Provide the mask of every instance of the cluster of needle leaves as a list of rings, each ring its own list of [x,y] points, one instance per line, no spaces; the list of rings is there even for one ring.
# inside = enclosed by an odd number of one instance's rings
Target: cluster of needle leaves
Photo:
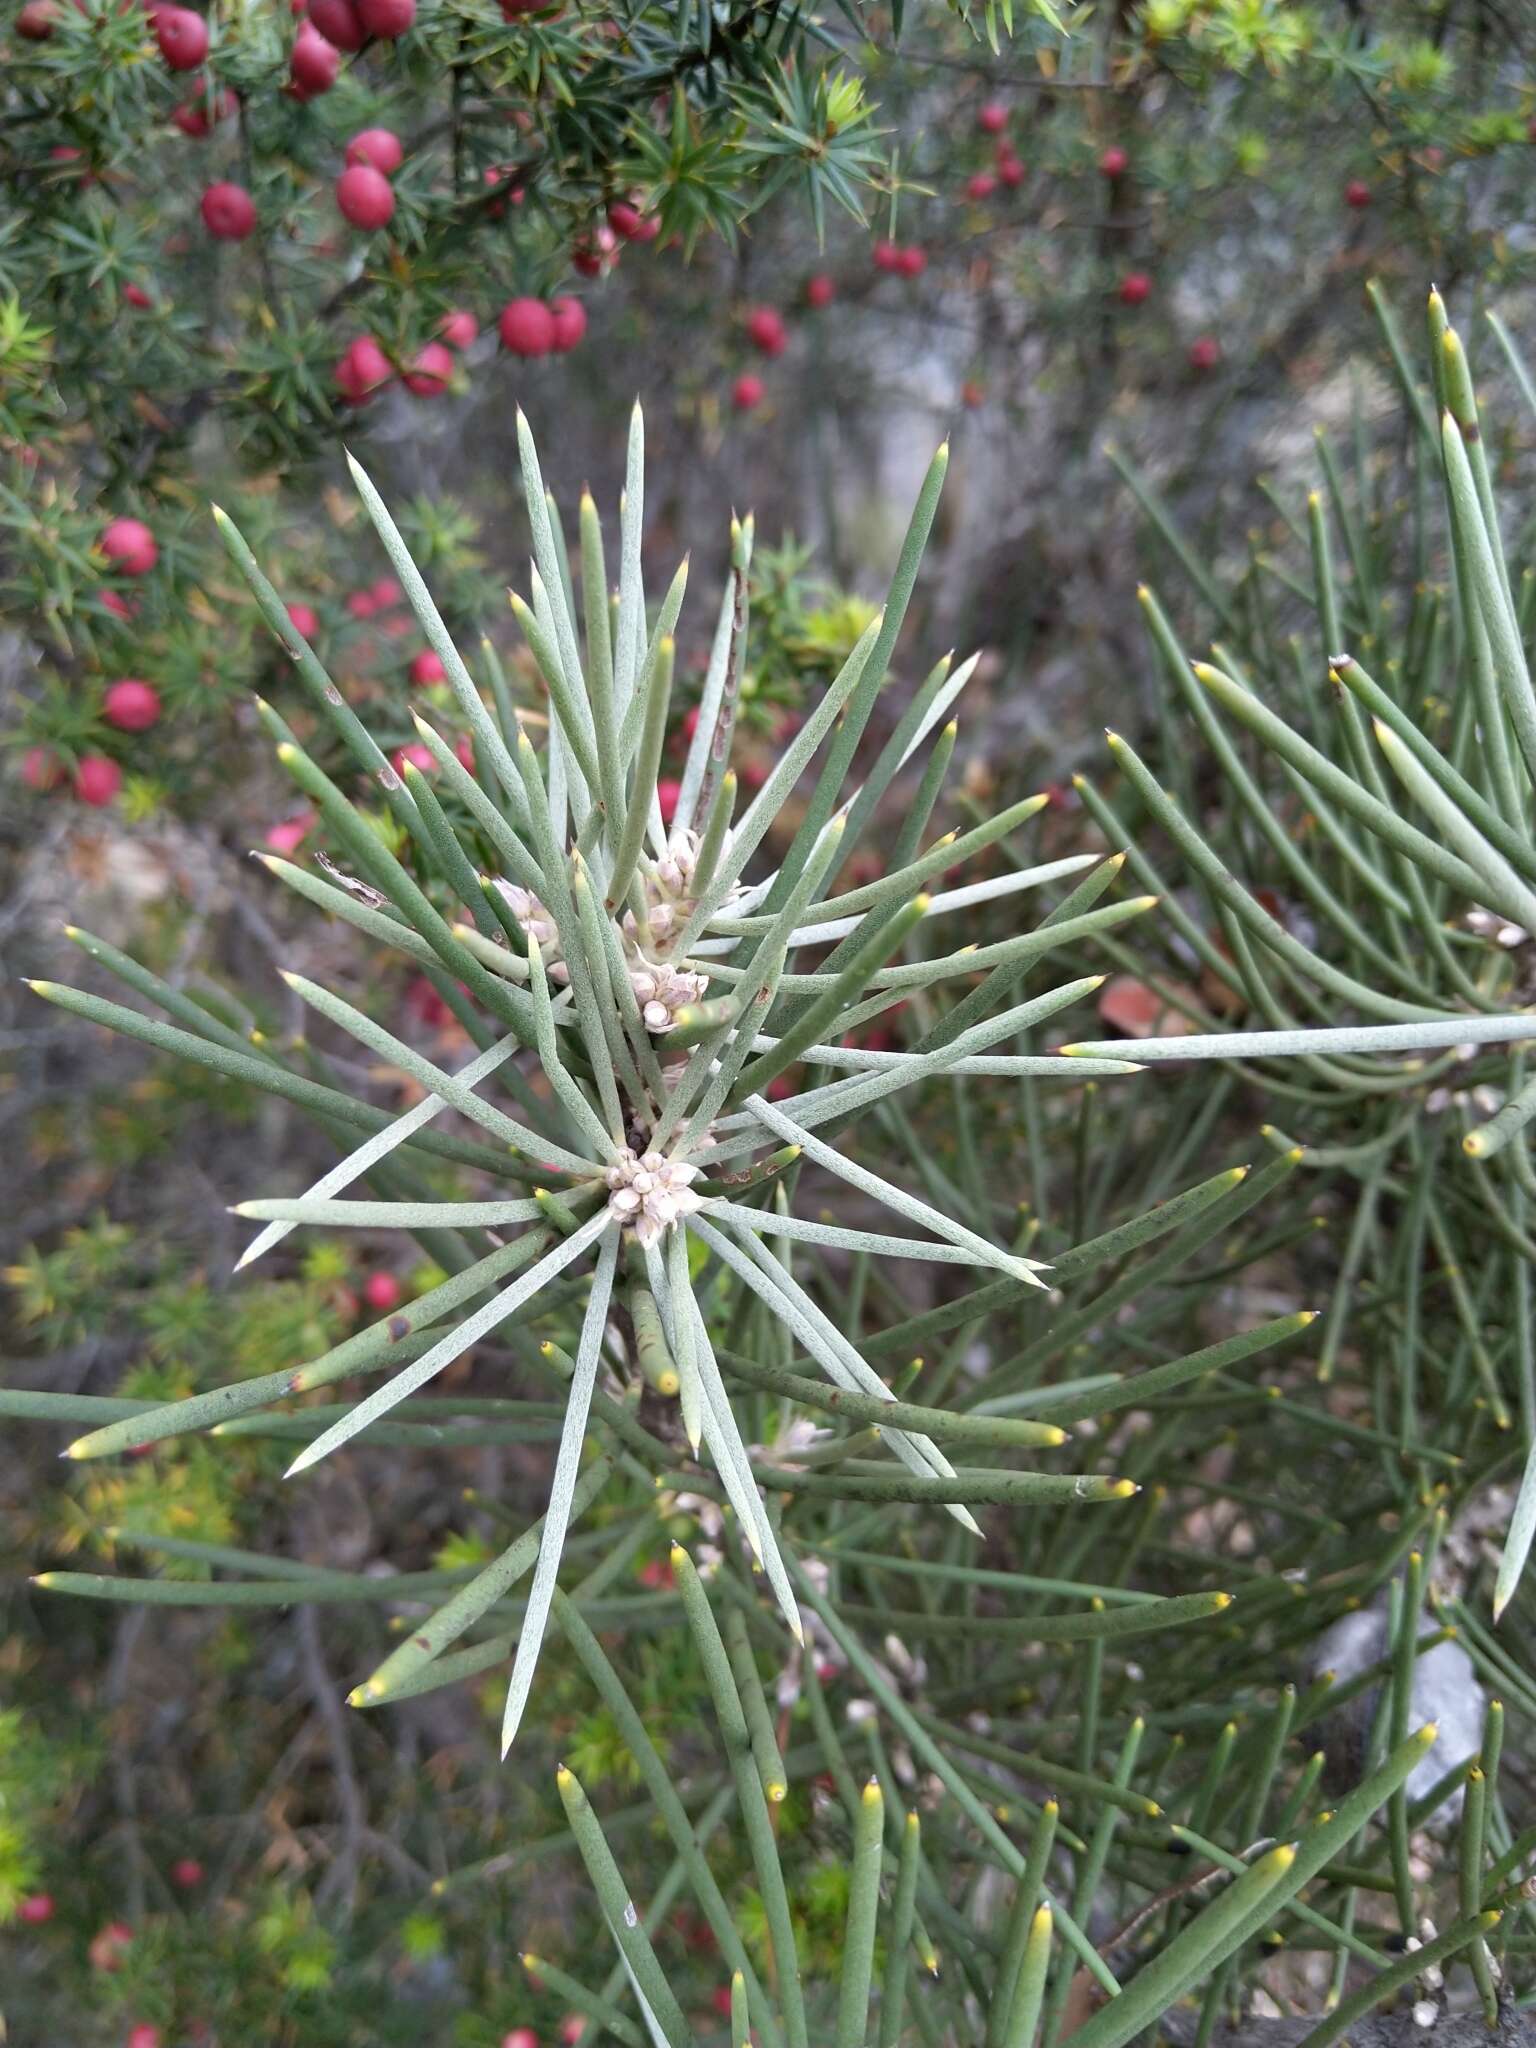
[[[37,993],[75,1014],[285,1099],[334,1138],[339,1160],[307,1189],[248,1200],[247,1267],[298,1229],[406,1230],[442,1270],[436,1285],[309,1362],[157,1405],[85,1394],[4,1396],[12,1413],[80,1426],[74,1459],[141,1454],[194,1431],[287,1439],[296,1475],[333,1455],[364,1463],[557,1432],[545,1513],[488,1563],[380,1578],[141,1532],[143,1553],[206,1567],[203,1578],[47,1572],[51,1590],[113,1601],[252,1608],[390,1600],[397,1639],[349,1696],[367,1710],[505,1671],[502,1753],[539,1718],[541,1668],[583,1673],[626,1749],[645,1801],[617,1815],[561,1765],[559,1834],[581,1857],[616,1951],[608,1981],[538,1958],[597,2038],[665,2044],[986,2042],[1117,2048],[1194,1992],[1206,2036],[1280,1949],[1311,1960],[1318,2044],[1462,1953],[1490,2013],[1530,1908],[1520,1888],[1530,1848],[1499,1789],[1505,1708],[1488,1703],[1479,1743],[1448,1757],[1420,1709],[1417,1659],[1448,1632],[1437,1610],[1464,1500],[1491,1475],[1473,1340],[1422,1371],[1418,1403],[1340,1401],[1343,1336],[1298,1294],[1328,1266],[1295,1240],[1306,1148],[1282,1140],[1259,1171],[1229,1157],[1241,1073],[1283,1055],[1304,1099],[1379,1096],[1423,1050],[1519,1040],[1518,991],[1440,943],[1456,971],[1398,997],[1314,953],[1323,1001],[1298,1003],[1288,934],[1282,994],[1248,973],[1263,909],[1209,856],[1224,945],[1168,905],[1260,1010],[1251,1039],[1209,1028],[1135,1047],[1059,1043],[1162,891],[1122,892],[1137,845],[1036,859],[1023,844],[1043,797],[934,835],[972,662],[942,661],[906,693],[890,669],[948,463],[941,448],[920,491],[887,598],[748,801],[731,770],[754,531],[734,521],[697,719],[679,780],[662,778],[688,562],[656,602],[643,582],[644,428],[634,415],[613,573],[590,496],[567,529],[519,421],[531,561],[517,612],[544,694],[520,705],[489,653],[472,676],[367,474],[354,480],[473,744],[460,750],[418,718],[434,772],[393,767],[301,635],[232,523],[221,531],[308,699],[306,719],[349,756],[380,819],[318,765],[301,727],[258,705],[280,761],[319,816],[323,859],[264,864],[319,912],[415,962],[474,1046],[451,1073],[358,1002],[291,974],[318,1038],[252,1037],[103,940],[70,934],[143,1008],[49,982]],[[1376,798],[1401,846],[1431,847],[1425,882],[1515,915],[1517,874],[1466,807],[1431,835]],[[634,1697],[648,1631],[685,1638],[708,1752],[655,1739]],[[668,1929],[685,1890],[714,1934],[729,2011],[700,2018]],[[844,1922],[833,1969],[802,1961],[801,1887],[824,1865],[840,1872]],[[1339,839],[1364,870],[1343,907],[1377,951],[1401,953],[1378,876],[1351,811]],[[1375,1661],[1308,1672],[1308,1654],[1329,1622],[1365,1608],[1383,1622]],[[1522,1714],[1534,1688],[1483,1626],[1475,1573],[1460,1572],[1467,1637]],[[417,1087],[404,1113],[359,1092],[346,1045]],[[723,1828],[745,1845],[752,1900],[725,1896],[705,1846]],[[1491,615],[1503,597],[1474,483],[1470,586]],[[1124,747],[1145,803],[1197,865],[1204,843]],[[620,1590],[661,1521],[671,1561],[640,1593]],[[1458,1852],[1424,1856],[1420,1829],[1454,1806]],[[1423,737],[1401,744],[1415,801],[1429,780]],[[1174,1050],[1191,1065],[1137,1080],[1137,1063]],[[1440,1404],[1469,1395],[1453,1447]]]

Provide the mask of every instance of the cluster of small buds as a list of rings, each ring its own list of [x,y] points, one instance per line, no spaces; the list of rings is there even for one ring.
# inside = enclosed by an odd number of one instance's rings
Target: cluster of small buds
[[[547,908],[536,895],[520,886],[498,879],[496,884],[523,932],[538,943],[547,977],[552,981],[565,986],[569,981],[569,967],[564,960],[558,930]]]
[[[664,1230],[702,1207],[702,1198],[689,1186],[701,1169],[653,1150],[637,1155],[628,1147],[604,1175],[609,1191],[608,1209],[632,1227],[641,1245],[648,1248],[658,1242]]]
[[[701,839],[696,831],[685,829],[673,832],[662,855],[643,870],[642,885],[646,903],[643,931],[633,911],[625,913],[623,929],[630,944],[650,954],[661,953],[686,923],[697,902],[695,886]],[[727,912],[743,892],[734,884],[719,907]]]
[[[652,962],[637,952],[630,965],[630,982],[640,1006],[645,1025],[653,1034],[662,1034],[672,1028],[679,1010],[701,999],[708,986],[708,977],[700,973],[678,969],[665,962]]]

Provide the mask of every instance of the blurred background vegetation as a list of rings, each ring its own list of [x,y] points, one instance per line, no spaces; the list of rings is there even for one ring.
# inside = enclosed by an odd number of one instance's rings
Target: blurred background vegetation
[[[314,853],[314,820],[272,764],[249,703],[266,695],[339,773],[213,532],[206,501],[224,502],[383,745],[411,747],[413,703],[453,721],[442,679],[344,482],[343,444],[366,455],[455,634],[500,648],[520,702],[539,695],[513,644],[504,586],[527,580],[513,414],[534,419],[555,490],[616,500],[630,403],[648,410],[652,572],[691,545],[708,589],[725,569],[727,507],[758,517],[742,760],[758,778],[868,622],[935,443],[952,437],[951,480],[898,658],[898,703],[945,646],[983,650],[942,828],[1049,787],[1030,857],[1116,852],[1146,820],[1102,748],[1106,720],[1144,750],[1272,911],[1312,945],[1320,915],[1192,740],[1136,593],[1151,579],[1192,653],[1221,637],[1252,676],[1318,640],[1305,495],[1318,487],[1339,530],[1352,644],[1392,641],[1433,690],[1435,633],[1411,593],[1448,578],[1396,345],[1417,360],[1424,288],[1437,281],[1480,363],[1493,472],[1509,504],[1528,494],[1536,422],[1484,315],[1530,336],[1536,19],[1487,0],[1168,0],[1000,6],[595,6],[420,0],[407,30],[304,72],[302,0],[218,0],[201,44],[129,0],[26,0],[0,30],[0,677],[5,1386],[158,1400],[303,1361],[437,1277],[395,1239],[294,1237],[267,1277],[230,1277],[244,1237],[226,1205],[331,1156],[279,1106],[40,1008],[17,977],[74,977],[71,923],[120,948],[245,1031],[298,1034],[278,967],[316,973],[452,1065],[469,1042],[432,986],[341,926],[298,915],[246,852]],[[59,1467],[60,1431],[9,1426],[0,1457],[11,1573],[0,1606],[0,2003],[11,2041],[340,2044],[608,2039],[524,1953],[582,1972],[595,1925],[550,1784],[558,1756],[617,1814],[633,1805],[636,1769],[617,1725],[570,1659],[548,1657],[515,1766],[497,1767],[495,1679],[363,1718],[339,1702],[413,1608],[388,1596],[389,1575],[477,1565],[543,1506],[551,1433],[444,1453],[359,1450],[286,1487],[280,1442],[188,1439],[110,1466]],[[1438,1596],[1472,1648],[1461,1704],[1511,1706],[1505,1848],[1528,1824],[1535,1677],[1460,1609],[1486,1588],[1518,1468],[1494,1437],[1530,1435],[1528,1358],[1500,1419],[1478,1351],[1520,1347],[1499,1306],[1529,1268],[1523,1211],[1414,1201],[1462,1125],[1416,1126],[1408,1167],[1389,1123],[1198,1071],[1137,1089],[1022,1092],[975,1132],[942,1086],[918,1116],[935,1172],[1067,1245],[1260,1151],[1266,1117],[1316,1155],[1156,1297],[1158,1341],[1186,1350],[1255,1320],[1319,1306],[1336,1434],[1321,1435],[1278,1365],[1261,1392],[1210,1394],[1200,1456],[1174,1456],[1188,1413],[1146,1420],[1147,1513],[1097,1544],[1003,1531],[990,1564],[1177,1592],[1304,1563],[1331,1584],[1303,1618],[1086,1673],[1076,1652],[981,1669],[938,1636],[882,1646],[908,1697],[1021,1714],[1067,1778],[1117,1767],[1082,1714],[1148,1717],[1154,1778],[1212,1804],[1186,1766],[1224,1725],[1281,1810],[1324,1739],[1291,1704],[1326,1627],[1373,1600],[1415,1540],[1453,1559]],[[135,1609],[49,1599],[25,1575],[55,1565],[208,1576],[203,1546],[287,1554],[374,1577],[380,1597],[320,1610]],[[1201,883],[1170,859],[1171,900],[1197,937],[1093,950],[1114,978],[1077,1038],[1252,1016]],[[818,1765],[798,1772],[778,1818],[808,1958],[836,1958],[848,1850]],[[678,1771],[701,1768],[684,1634],[641,1621],[622,1635],[630,1690]],[[381,128],[403,145],[390,220],[370,232],[336,210],[348,139]],[[522,354],[498,330],[505,305],[570,298],[585,318],[570,348]],[[1249,1983],[1276,2013],[1304,2008],[1336,1966],[1298,1941]],[[701,2031],[726,2039],[710,1930],[679,1907],[667,1939],[692,1964]],[[698,1503],[673,1500],[613,1594],[667,1590],[669,1536],[697,1532]],[[750,1943],[764,1938],[744,1851],[724,1831],[715,1846]],[[216,183],[250,194],[253,231],[221,238],[201,202]],[[1424,1406],[1405,1436],[1383,1393],[1384,1359],[1417,1372]],[[678,638],[686,706],[708,655],[707,608],[692,606]],[[830,1655],[823,1676],[840,1721],[860,1726],[859,1676]],[[1493,1489],[1444,1530],[1447,1459]],[[350,1080],[403,1108],[407,1077],[358,1062]],[[377,389],[343,369],[361,337],[380,351]],[[1101,1336],[1091,1326],[1051,1370],[1084,1373]],[[923,1768],[894,1740],[890,1765],[909,1788]],[[1342,1150],[1392,1162],[1364,1186]]]

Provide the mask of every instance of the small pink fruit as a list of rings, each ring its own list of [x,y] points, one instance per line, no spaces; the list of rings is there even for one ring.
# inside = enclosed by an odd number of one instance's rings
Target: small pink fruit
[[[989,101],[978,110],[977,124],[981,131],[990,135],[1000,135],[1007,127],[1009,115],[1006,105],[997,101]]]
[[[464,309],[454,309],[445,314],[439,324],[438,333],[449,347],[461,351],[468,349],[478,337],[478,322],[472,313]]]
[[[1017,155],[1010,150],[999,150],[997,161],[997,177],[1000,184],[1008,188],[1017,188],[1024,183],[1026,173],[1024,165]]]
[[[711,1995],[711,2002],[716,2013],[722,2017],[729,2018],[732,2008],[732,1995],[730,1987],[726,1985],[717,1985]]]
[[[473,743],[469,735],[461,734],[455,739],[453,751],[461,766],[472,776],[475,772],[476,764]]]
[[[37,1893],[22,1898],[17,1907],[17,1918],[24,1925],[43,1925],[52,1919],[56,1910],[54,1898],[49,1893]],[[43,750],[35,749],[33,753],[39,753]]]
[[[137,606],[114,590],[107,590],[101,594],[100,602],[104,610],[123,621],[130,621],[136,616]]]
[[[744,373],[735,380],[732,389],[732,403],[736,410],[747,413],[753,410],[763,401],[765,393],[763,379],[751,373]]]
[[[1191,343],[1188,352],[1188,360],[1191,368],[1198,372],[1207,372],[1215,368],[1220,360],[1221,352],[1219,342],[1213,336],[1199,336]]]
[[[784,321],[777,311],[769,307],[755,307],[748,313],[745,325],[748,336],[755,347],[768,357],[776,357],[784,353],[788,337]]]
[[[57,10],[53,0],[26,0],[16,19],[17,33],[27,40],[43,41],[52,36]]]
[[[355,52],[361,48],[365,38],[365,31],[354,0],[311,0],[308,17],[318,31],[340,51]]]
[[[160,51],[170,69],[185,72],[199,68],[206,59],[210,41],[208,27],[204,17],[188,8],[177,6],[161,6],[154,17],[154,31]]]
[[[47,747],[33,746],[22,755],[21,777],[28,787],[40,792],[45,792],[58,786],[63,779],[63,768],[57,756]],[[50,1895],[40,1894],[35,1897],[47,1907],[37,1916],[39,1920],[51,1917],[53,1905]],[[18,1910],[24,1921],[27,1917],[27,1908],[35,1901],[23,1900]]]
[[[264,845],[283,856],[290,855],[297,850],[314,825],[317,814],[311,809],[304,809],[270,826],[264,836]]]
[[[997,176],[991,172],[981,171],[971,175],[966,184],[966,196],[973,201],[982,201],[993,196],[997,188]]]
[[[656,786],[656,793],[663,824],[670,827],[681,795],[681,782],[671,779],[666,779],[658,782]]]
[[[158,556],[157,544],[149,528],[137,519],[124,517],[111,521],[99,536],[98,547],[114,568],[124,574],[137,576],[149,573],[155,566]]]
[[[352,226],[365,231],[372,231],[387,225],[395,209],[395,194],[383,173],[367,164],[356,164],[343,171],[335,189],[336,200],[341,213]]]
[[[498,327],[502,344],[509,352],[524,358],[540,358],[550,353],[555,346],[555,320],[549,308],[543,301],[528,297],[511,300],[502,310],[498,320]]]
[[[1350,179],[1344,189],[1344,199],[1347,206],[1354,210],[1362,210],[1370,205],[1372,196],[1370,186],[1361,179]]]
[[[623,200],[611,203],[607,209],[607,223],[620,239],[631,241],[647,239],[644,217],[632,203]]]
[[[161,2048],[162,2037],[159,2029],[149,2022],[138,2022],[132,2026],[126,2038],[125,2048]]]
[[[106,1924],[91,1941],[88,1952],[89,1959],[95,1968],[112,1973],[121,1967],[122,1953],[133,1940],[133,1930],[126,1923],[115,1921]]]
[[[404,35],[413,25],[416,12],[416,0],[356,0],[357,13],[368,34],[385,39],[393,39]]]
[[[347,612],[353,617],[359,620],[370,618],[378,608],[369,590],[363,589],[351,592],[345,600]]]
[[[1132,308],[1143,304],[1149,296],[1152,288],[1150,276],[1140,271],[1131,271],[1123,277],[1118,287],[1118,296],[1122,304]]]
[[[977,381],[968,379],[962,385],[960,394],[962,403],[969,409],[978,409],[985,401],[985,388]]]
[[[533,2029],[528,2027],[519,2027],[511,2030],[503,2036],[500,2048],[539,2048],[538,2039]]]
[[[443,682],[446,674],[442,660],[433,650],[422,650],[412,660],[409,666],[409,678],[412,684],[423,687]]]
[[[139,309],[152,308],[153,301],[149,293],[136,284],[129,283],[123,287],[122,294],[125,303]]]
[[[353,136],[345,147],[345,161],[348,167],[359,164],[369,165],[387,176],[392,175],[403,161],[403,146],[393,131],[382,127],[372,127],[364,130]]]
[[[570,2048],[583,2037],[586,2027],[586,2020],[581,2014],[572,2014],[560,2023],[560,2041]]]
[[[455,370],[455,360],[449,349],[440,342],[428,342],[421,349],[411,365],[401,376],[406,390],[419,397],[435,397],[447,389]]]
[[[392,576],[380,576],[370,586],[370,593],[377,609],[384,610],[403,604],[404,596],[400,583]]]
[[[579,345],[587,330],[587,314],[584,305],[574,297],[560,296],[550,302],[549,309],[554,325],[553,350],[557,353],[569,352]]]
[[[254,231],[257,221],[256,207],[248,191],[237,183],[222,181],[209,186],[203,193],[200,204],[201,216],[208,230],[216,239],[238,241],[246,238]]]
[[[1123,177],[1129,167],[1129,156],[1127,151],[1119,145],[1110,145],[1101,154],[1098,164],[1099,172],[1107,178],[1116,179]]]
[[[812,310],[822,310],[831,304],[836,296],[836,286],[832,276],[819,272],[808,279],[805,288],[805,302]]]
[[[307,640],[312,640],[318,632],[319,626],[318,615],[309,604],[296,600],[287,606],[288,615],[296,630]]]
[[[171,1867],[170,1875],[173,1883],[179,1888],[185,1890],[194,1889],[203,1882],[206,1873],[203,1864],[195,1858],[187,1857],[176,1860]]]
[[[302,99],[314,98],[327,92],[336,84],[342,55],[338,48],[306,21],[299,29],[290,56],[290,76],[295,94]]]
[[[194,139],[206,138],[214,124],[227,118],[235,109],[234,95],[222,90],[215,97],[211,111],[204,97],[189,101],[176,108],[171,117],[174,124],[186,135]]]
[[[922,275],[927,267],[927,255],[923,249],[915,245],[906,245],[899,250],[898,272],[904,277],[914,279]]]
[[[393,372],[388,359],[376,341],[367,336],[360,336],[352,342],[338,364],[335,374],[337,384],[344,397],[354,405],[361,405],[378,389],[389,382]]]
[[[122,784],[122,770],[116,762],[103,755],[85,755],[77,763],[74,785],[75,796],[90,807],[104,807],[114,799]]]
[[[396,1276],[386,1271],[377,1270],[367,1275],[363,1285],[363,1295],[368,1307],[383,1313],[395,1309],[402,1297],[401,1284]]]
[[[391,758],[396,774],[403,776],[407,766],[413,767],[422,774],[436,774],[437,762],[430,750],[422,742],[411,742],[397,749]]]
[[[135,678],[123,678],[111,684],[106,691],[103,700],[103,716],[108,723],[121,731],[132,732],[147,730],[157,722],[161,713],[161,702],[158,692],[148,682]]]
[[[891,274],[900,274],[902,251],[895,242],[888,240],[881,240],[874,243],[873,258],[876,268]]]

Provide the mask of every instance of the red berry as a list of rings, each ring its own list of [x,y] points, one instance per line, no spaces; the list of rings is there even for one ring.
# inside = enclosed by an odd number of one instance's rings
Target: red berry
[[[130,621],[136,616],[137,606],[115,591],[107,590],[99,597],[102,608],[123,621]]]
[[[1025,168],[1021,160],[1010,150],[999,150],[997,161],[997,178],[1004,187],[1015,188],[1022,185],[1025,179]]]
[[[1220,359],[1221,353],[1218,341],[1213,336],[1199,336],[1191,343],[1188,352],[1188,360],[1192,368],[1199,372],[1207,372],[1215,368]]]
[[[204,191],[200,204],[202,219],[209,232],[217,239],[237,241],[247,238],[254,230],[257,220],[256,208],[248,191],[240,185],[227,181],[213,184]]]
[[[549,354],[556,345],[556,330],[554,317],[546,303],[529,296],[510,301],[500,312],[498,327],[502,344],[510,352],[523,358],[538,358]]]
[[[133,307],[143,309],[152,307],[153,301],[149,293],[136,284],[130,283],[123,287],[122,295],[125,302]]]
[[[204,1867],[200,1861],[194,1858],[188,1857],[176,1860],[171,1867],[170,1875],[173,1883],[180,1889],[192,1890],[202,1883],[206,1874]]]
[[[726,1985],[718,1985],[712,1993],[711,1998],[715,2012],[722,2017],[729,2018],[732,2008],[732,1995],[730,1987]]]
[[[44,1925],[54,1916],[55,1904],[51,1894],[39,1893],[23,1897],[17,1906],[17,1918],[24,1925]]]
[[[1372,196],[1370,187],[1362,179],[1351,179],[1344,188],[1344,197],[1347,207],[1356,210],[1362,210],[1370,205]]]
[[[430,650],[423,650],[413,657],[409,667],[409,679],[413,685],[425,686],[444,682],[446,673],[439,655]]]
[[[290,75],[295,94],[303,100],[326,93],[335,85],[339,72],[342,52],[307,21],[299,29],[290,56]]]
[[[962,385],[960,394],[962,402],[968,409],[978,409],[985,401],[985,387],[975,380],[966,380]]]
[[[876,267],[885,272],[898,275],[902,266],[902,252],[898,244],[888,240],[876,241],[873,250],[873,260]]]
[[[1151,290],[1151,279],[1145,272],[1133,271],[1123,277],[1118,288],[1118,297],[1124,305],[1132,307],[1141,305],[1149,297]]]
[[[99,536],[98,547],[115,569],[127,575],[141,575],[149,573],[155,566],[158,556],[157,544],[149,528],[137,519],[124,517],[111,521]]]
[[[170,68],[178,72],[198,69],[205,60],[209,49],[209,30],[203,16],[181,6],[161,6],[154,17],[154,31],[161,54]]]
[[[653,227],[634,205],[626,201],[615,201],[607,207],[607,222],[615,234],[623,240],[640,241],[652,239],[659,228],[659,222]]]
[[[836,286],[831,276],[820,272],[808,279],[805,288],[805,299],[808,306],[816,310],[824,309],[832,303],[836,295]]]
[[[264,845],[282,855],[288,855],[296,851],[315,823],[316,813],[306,808],[271,826],[264,835]]]
[[[399,1280],[392,1274],[386,1271],[379,1270],[370,1273],[363,1283],[363,1295],[368,1306],[380,1312],[387,1312],[396,1307],[402,1297],[402,1290]]]
[[[993,173],[982,171],[973,174],[967,181],[965,190],[968,198],[973,201],[982,201],[992,196],[997,188],[997,178]]]
[[[571,2014],[561,2023],[560,2032],[561,2041],[569,2048],[581,2039],[586,2027],[586,2020],[581,2014]]]
[[[751,373],[744,373],[735,380],[732,389],[732,404],[738,411],[749,412],[755,409],[762,401],[765,394],[763,379]]]
[[[35,745],[22,755],[21,776],[28,787],[41,792],[56,788],[63,778],[62,765],[50,749]],[[22,1919],[27,1919],[27,1908],[39,1902],[47,1910],[39,1910],[35,1916],[39,1921],[52,1916],[53,1904],[50,1895],[38,1894],[35,1900],[23,1900],[19,1909]]]
[[[392,217],[395,207],[394,193],[386,177],[371,165],[357,164],[344,170],[336,185],[336,199],[340,211],[351,225],[361,230],[370,231],[383,227]]]
[[[528,2027],[519,2027],[511,2030],[503,2036],[500,2048],[539,2048],[538,2039],[533,2029]]]
[[[1104,150],[1099,159],[1098,167],[1102,175],[1108,178],[1117,179],[1124,176],[1129,166],[1128,152],[1120,145],[1111,145]]]
[[[416,396],[429,397],[439,395],[446,390],[455,371],[455,360],[449,349],[441,343],[433,341],[424,345],[409,368],[402,373],[402,381],[406,389]]]
[[[587,330],[587,316],[584,304],[571,296],[562,296],[550,301],[549,309],[554,325],[553,349],[558,353],[569,352],[581,342]]]
[[[438,326],[438,333],[451,348],[461,351],[468,349],[478,337],[478,322],[472,313],[464,309],[454,309],[444,315]]]
[[[119,791],[122,781],[122,770],[116,762],[102,755],[86,755],[81,758],[77,766],[74,784],[75,794],[79,800],[92,807],[102,807],[110,803]]]
[[[26,0],[16,19],[17,33],[27,40],[46,41],[52,34],[57,11],[53,0]]]
[[[416,10],[416,0],[356,0],[357,13],[368,33],[381,38],[394,39],[406,33],[413,26]]]
[[[151,2023],[139,2022],[132,2026],[126,2038],[125,2048],[161,2048],[162,2037],[159,2029]]]
[[[398,137],[385,127],[372,127],[353,136],[344,149],[346,165],[366,164],[386,175],[392,175],[403,161],[403,147]]]
[[[681,792],[681,782],[671,779],[666,779],[658,782],[656,786],[656,793],[663,824],[669,827],[675,815]]]
[[[909,279],[921,276],[926,269],[927,255],[923,249],[913,244],[901,248],[898,253],[898,269],[900,274]]]
[[[403,776],[407,766],[413,767],[423,774],[434,774],[438,771],[436,758],[423,742],[413,742],[396,749],[392,757],[392,763],[397,774]],[[382,1305],[375,1301],[374,1306]],[[392,1306],[393,1302],[383,1305]]]
[[[370,591],[364,589],[351,592],[346,599],[346,609],[352,617],[361,620],[371,617],[378,608]]]
[[[103,703],[103,716],[107,723],[122,731],[133,732],[147,730],[158,721],[161,711],[159,694],[149,683],[137,678],[125,678],[112,683],[105,692]]]
[[[370,585],[370,592],[376,609],[384,610],[403,604],[404,596],[400,583],[392,576],[380,576]]]
[[[1003,103],[996,101],[989,101],[980,108],[977,117],[977,125],[985,134],[996,135],[1001,134],[1007,127],[1009,116],[1008,109]]]
[[[335,375],[337,384],[345,398],[354,405],[362,404],[378,389],[389,381],[392,375],[391,365],[378,343],[368,336],[360,336],[352,342],[338,364]]]
[[[782,355],[787,344],[787,333],[783,319],[777,311],[768,307],[757,307],[750,311],[746,320],[747,334],[754,346],[770,358]]]
[[[183,133],[194,139],[202,139],[209,134],[213,125],[229,116],[234,110],[234,96],[227,91],[221,91],[215,95],[211,112],[205,97],[186,102],[174,110],[171,119]]]
[[[353,52],[360,49],[365,39],[365,32],[354,0],[311,0],[307,18],[321,34],[339,50]]]
[[[318,631],[319,625],[318,617],[312,606],[302,602],[292,602],[287,607],[288,615],[296,630],[307,640],[313,639]]]

